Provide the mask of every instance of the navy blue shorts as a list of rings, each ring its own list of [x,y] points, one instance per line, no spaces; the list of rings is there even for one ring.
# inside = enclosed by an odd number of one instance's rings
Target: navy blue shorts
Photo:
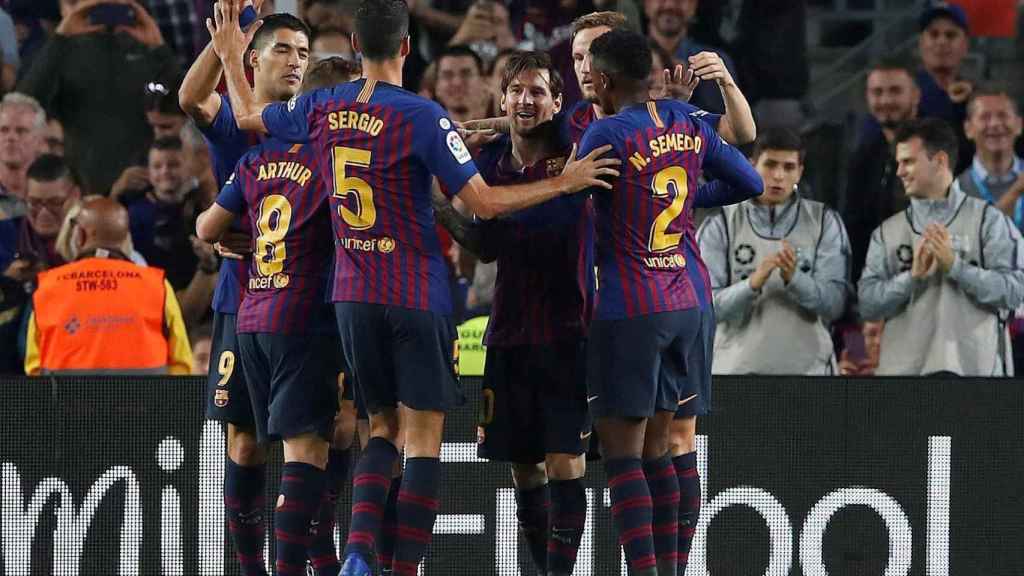
[[[657,313],[621,320],[596,320],[592,323],[587,350],[587,366],[588,402],[593,417],[649,418],[657,411],[677,412],[686,387],[686,360],[700,343],[701,313],[699,309]]]
[[[542,346],[488,347],[478,428],[478,455],[485,459],[517,463],[535,463],[544,461],[545,453],[583,454],[586,450],[591,426],[586,400],[585,363],[584,342],[574,341]]]
[[[334,305],[346,360],[355,378],[358,389],[357,396],[371,415],[384,409],[396,407],[399,402],[414,410],[444,411],[463,402],[463,398],[454,366],[457,334],[449,316],[426,311],[379,304],[340,302]]]
[[[681,393],[680,399],[681,403],[674,418],[682,418],[705,415],[712,410],[711,392],[713,349],[716,327],[716,320],[713,307],[709,306],[701,312],[701,332],[698,338],[698,345],[693,347],[686,359],[686,380]]]
[[[242,364],[248,382],[258,440],[263,442],[294,437],[304,433],[315,432],[327,440],[331,439],[334,426],[334,419],[339,407],[339,399],[337,362],[331,357],[338,354],[339,346],[336,339],[313,334],[292,335],[263,333],[246,333],[238,335]]]
[[[242,368],[236,332],[236,315],[216,312],[213,317],[213,330],[211,342],[211,353],[207,387],[207,394],[205,416],[210,420],[230,423],[243,428],[253,429],[254,425],[254,418],[248,390]]]

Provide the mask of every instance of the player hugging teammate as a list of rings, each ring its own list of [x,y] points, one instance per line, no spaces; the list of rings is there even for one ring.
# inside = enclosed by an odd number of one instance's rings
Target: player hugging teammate
[[[253,223],[253,257],[237,329],[258,439],[284,438],[286,465],[277,507],[277,574],[302,574],[311,527],[326,495],[328,445],[338,394],[325,383],[337,371],[322,360],[341,357],[369,414],[369,440],[354,473],[352,518],[341,575],[365,576],[376,563],[379,572],[413,576],[429,542],[438,508],[439,458],[444,415],[459,397],[452,361],[455,336],[446,268],[434,226],[435,212],[466,246],[499,263],[495,305],[489,329],[482,456],[512,463],[520,523],[536,564],[545,575],[571,575],[587,514],[582,479],[591,414],[596,419],[620,540],[633,573],[666,576],[684,568],[700,499],[693,449],[694,419],[710,406],[710,347],[715,329],[707,275],[695,246],[692,209],[738,202],[760,193],[761,181],[743,157],[722,140],[753,137],[749,107],[718,58],[703,53],[690,59],[691,77],[666,73],[670,90],[685,96],[699,79],[717,81],[726,102],[726,116],[709,115],[681,101],[653,98],[647,90],[652,56],[643,37],[621,29],[622,16],[609,12],[586,15],[574,25],[573,53],[578,81],[587,100],[562,112],[561,80],[544,53],[522,53],[509,57],[502,83],[502,117],[486,124],[506,132],[473,155],[441,106],[401,89],[403,63],[410,50],[408,8],[404,0],[363,0],[355,14],[354,45],[363,57],[363,78],[283,98],[267,98],[246,81],[243,58],[259,27],[242,30],[238,0],[219,1],[209,28],[229,86],[228,110],[241,130],[270,136],[238,162],[234,177],[199,224],[201,236],[214,240],[227,231],[236,214],[248,214]],[[395,522],[393,550],[383,544],[382,522],[390,501]],[[321,307],[332,301],[340,345],[332,342]],[[392,471],[404,443],[406,459],[401,483],[392,487]],[[456,195],[477,217],[461,218],[446,202]],[[697,183],[705,167],[721,180],[707,186]],[[431,183],[436,176],[445,194],[431,200]]]

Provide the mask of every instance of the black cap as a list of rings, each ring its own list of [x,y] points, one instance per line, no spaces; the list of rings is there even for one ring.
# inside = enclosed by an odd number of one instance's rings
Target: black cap
[[[968,19],[965,12],[962,7],[952,3],[943,1],[935,1],[928,3],[919,18],[919,25],[922,32],[933,21],[938,18],[947,18],[963,29],[965,33],[969,33]]]

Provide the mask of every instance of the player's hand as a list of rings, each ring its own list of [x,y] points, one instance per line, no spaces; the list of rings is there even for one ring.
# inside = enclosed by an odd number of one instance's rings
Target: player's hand
[[[470,153],[474,156],[484,146],[498,139],[502,135],[498,132],[490,129],[478,130],[473,130],[457,129],[459,134]]]
[[[772,272],[779,267],[779,264],[777,255],[772,255],[761,262],[754,272],[750,275],[748,279],[750,286],[753,290],[761,290],[770,277]]]
[[[709,81],[715,81],[721,88],[736,84],[720,55],[711,51],[705,51],[689,57],[688,60],[689,67],[700,80]]]
[[[222,236],[221,240],[213,245],[216,252],[220,257],[237,260],[245,260],[252,252],[252,244],[250,235],[243,232],[230,231]]]
[[[103,25],[90,22],[89,15],[93,7],[103,2],[105,0],[83,0],[72,7],[68,13],[61,21],[55,30],[56,34],[66,37],[70,37],[95,33],[103,31],[105,27]]]
[[[688,69],[681,64],[677,64],[673,70],[665,69],[663,71],[664,80],[662,89],[659,93],[651,94],[656,99],[673,99],[686,102],[692,97],[693,92],[701,80],[694,72],[692,68]]]
[[[935,271],[937,267],[937,263],[935,257],[926,246],[926,241],[922,239],[916,245],[913,252],[913,258],[911,270],[911,276],[915,279],[923,279],[932,275]]]
[[[782,243],[783,249],[777,253],[777,260],[780,273],[785,283],[788,285],[792,279],[797,267],[797,258],[795,250],[789,242],[784,240]]]
[[[612,146],[607,144],[597,148],[581,159],[576,158],[577,147],[575,143],[562,171],[562,177],[568,178],[568,189],[570,194],[595,186],[607,189],[612,189],[613,185],[601,177],[618,177],[620,173],[618,168],[621,164],[618,158],[599,158],[612,150]]]
[[[954,103],[961,104],[967,101],[973,92],[974,86],[968,81],[964,80],[960,80],[951,83],[947,90],[950,100]]]
[[[218,56],[224,61],[234,57],[241,58],[256,32],[262,24],[262,20],[258,20],[244,32],[240,29],[238,19],[241,9],[239,0],[220,0],[213,5],[213,19],[207,18],[206,25],[211,37],[211,41]]]
[[[144,190],[151,185],[147,168],[140,166],[132,166],[125,169],[112,186],[110,194],[111,199],[117,200],[123,195],[128,192]]]
[[[949,273],[955,261],[956,255],[953,249],[952,238],[947,228],[941,224],[937,223],[932,223],[926,227],[923,241],[924,249],[934,257],[943,273]]]
[[[140,43],[149,47],[154,48],[164,44],[164,40],[156,22],[143,6],[134,0],[119,0],[120,3],[131,6],[135,16],[134,23],[130,25],[122,25],[115,28],[115,33],[124,33],[130,36]]]

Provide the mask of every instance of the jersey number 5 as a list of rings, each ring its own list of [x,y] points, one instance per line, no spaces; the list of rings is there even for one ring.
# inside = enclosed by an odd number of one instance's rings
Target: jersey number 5
[[[258,273],[265,277],[281,273],[284,267],[284,261],[286,257],[286,246],[284,241],[288,231],[292,214],[292,206],[285,196],[277,194],[272,194],[263,198],[260,204],[259,216],[256,225],[258,233],[254,257]]]
[[[366,230],[373,227],[376,221],[376,211],[373,199],[373,189],[365,180],[352,176],[345,177],[346,165],[369,169],[371,162],[371,152],[367,150],[345,147],[335,147],[333,151],[333,160],[335,183],[334,198],[344,199],[351,194],[355,194],[356,198],[355,210],[350,209],[341,202],[338,207],[339,214],[345,223],[354,230]]]
[[[682,232],[670,233],[666,231],[672,222],[682,214],[688,194],[687,173],[685,169],[679,166],[671,166],[661,170],[655,174],[651,187],[654,198],[666,198],[672,196],[673,188],[675,193],[669,206],[660,212],[652,224],[649,239],[649,250],[654,253],[667,251],[676,248],[682,239]]]

